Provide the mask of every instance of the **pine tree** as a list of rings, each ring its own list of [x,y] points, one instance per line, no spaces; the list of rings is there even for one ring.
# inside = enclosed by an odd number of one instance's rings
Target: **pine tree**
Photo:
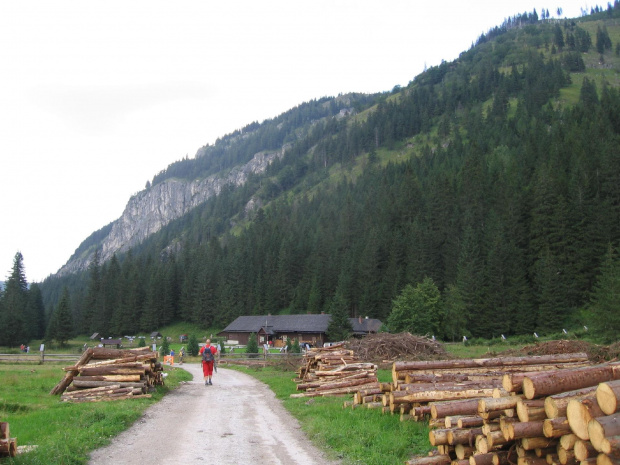
[[[187,350],[189,355],[192,356],[197,356],[199,352],[199,345],[197,337],[192,334],[189,336]]]
[[[248,342],[246,348],[246,353],[249,354],[258,354],[258,347],[257,336],[254,332],[249,335]]]
[[[349,315],[349,305],[342,292],[337,292],[333,298],[330,305],[330,313],[331,317],[327,329],[327,338],[331,341],[343,341],[349,339],[353,331]]]
[[[26,328],[26,324],[25,320],[28,303],[28,284],[26,280],[24,272],[23,257],[21,253],[17,252],[14,257],[12,272],[5,284],[5,289],[3,293],[0,317],[0,345],[12,347],[16,346],[27,341],[28,334]]]
[[[51,317],[50,328],[48,335],[49,340],[53,339],[57,341],[61,347],[65,345],[68,342],[74,332],[71,308],[71,302],[68,288],[65,287],[60,301],[57,308]]]
[[[620,261],[613,247],[609,246],[605,258],[601,267],[601,272],[594,287],[591,302],[589,307],[592,317],[592,328],[602,337],[610,341],[615,340],[620,332]]]

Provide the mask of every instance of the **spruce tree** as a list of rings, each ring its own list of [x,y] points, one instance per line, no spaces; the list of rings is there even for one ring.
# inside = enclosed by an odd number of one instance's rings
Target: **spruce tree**
[[[187,351],[190,356],[197,356],[199,352],[199,345],[197,337],[194,335],[192,333],[189,337],[188,342]]]
[[[5,284],[5,289],[2,298],[3,303],[0,315],[0,345],[14,347],[26,342],[28,337],[25,320],[28,301],[28,285],[25,277],[22,252],[17,252],[14,257],[12,272]]]
[[[53,332],[52,339],[55,339],[61,347],[66,345],[72,335],[74,329],[73,326],[73,322],[71,310],[71,302],[68,288],[65,287],[60,301],[56,310],[52,316],[52,320],[54,320],[53,326]]]
[[[327,332],[327,336],[330,341],[343,341],[348,339],[352,335],[353,330],[349,316],[348,305],[347,301],[340,292],[337,292],[330,305],[330,312],[331,318],[328,325]]]
[[[605,258],[601,267],[601,272],[595,284],[589,309],[591,313],[592,322],[591,325],[595,332],[605,339],[611,341],[617,339],[620,329],[620,261],[613,247],[609,246]]]
[[[246,353],[249,354],[258,354],[258,348],[257,337],[255,333],[251,333],[248,339],[248,342],[246,348]]]

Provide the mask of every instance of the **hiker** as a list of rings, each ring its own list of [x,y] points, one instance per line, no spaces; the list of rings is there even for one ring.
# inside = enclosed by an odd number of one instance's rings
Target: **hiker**
[[[205,385],[212,385],[212,377],[217,349],[216,347],[211,345],[210,339],[207,339],[206,344],[200,349],[199,353],[202,357],[202,365]]]
[[[180,363],[178,364],[183,364],[183,360],[185,355],[185,351],[184,346],[180,349],[179,353]]]

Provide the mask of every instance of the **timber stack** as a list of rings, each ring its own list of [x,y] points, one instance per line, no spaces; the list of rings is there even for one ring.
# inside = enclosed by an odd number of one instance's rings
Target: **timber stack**
[[[419,365],[417,370],[410,364],[406,366],[408,374],[403,376],[398,372],[406,370],[404,365],[397,362],[394,367],[395,390],[389,396],[401,403],[401,419],[413,419],[430,418],[429,441],[436,449],[428,456],[413,458],[405,463],[414,465],[503,465],[514,464],[523,465],[566,464],[599,465],[620,463],[620,363],[579,366],[588,362],[584,354],[564,354],[550,357],[545,361],[539,357],[530,360],[531,365],[521,365],[522,370],[506,372],[501,376],[501,387],[492,387],[498,380],[494,375],[489,377],[495,381],[457,378],[449,388],[445,377],[485,373],[467,371],[476,366],[486,367],[489,373],[501,373],[502,369],[493,359],[456,361],[452,375],[448,375],[447,368]],[[503,362],[503,370],[517,365],[517,358],[506,358]],[[444,376],[431,387],[428,383],[429,370],[433,370],[432,376]],[[489,385],[472,388],[471,383],[475,381]],[[415,382],[418,371],[424,382]]]
[[[147,347],[133,349],[122,349],[90,348],[85,351],[79,361],[73,366],[64,368],[65,376],[52,390],[49,394],[56,395],[61,394],[61,400],[72,402],[91,402],[150,397],[149,390],[158,385],[163,385],[163,365],[158,360],[158,353],[152,351]]]
[[[360,362],[352,350],[343,349],[343,344],[338,344],[327,348],[313,348],[307,351],[303,359],[302,365],[298,371],[298,376],[295,380],[297,384],[297,390],[306,392],[290,395],[294,398],[299,397],[335,396],[352,394],[361,390],[380,389],[380,384],[377,378],[377,364]]]
[[[17,453],[17,438],[10,438],[9,422],[0,422],[0,457],[15,457]]]

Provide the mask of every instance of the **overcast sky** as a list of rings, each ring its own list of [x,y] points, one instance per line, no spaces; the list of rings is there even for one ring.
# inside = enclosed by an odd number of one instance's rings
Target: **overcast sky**
[[[146,181],[175,161],[195,154],[198,148],[251,122],[269,119],[307,100],[350,92],[382,92],[408,83],[426,67],[453,60],[481,34],[514,14],[549,9],[552,15],[562,6],[564,17],[575,17],[595,3],[561,0],[549,4],[524,0],[452,1],[382,0],[242,1],[182,0],[178,2],[122,0],[93,1],[7,0],[0,3],[0,281],[9,276],[17,250],[23,254],[27,281],[41,281],[58,270],[88,235],[120,217],[130,196],[144,188]]]

